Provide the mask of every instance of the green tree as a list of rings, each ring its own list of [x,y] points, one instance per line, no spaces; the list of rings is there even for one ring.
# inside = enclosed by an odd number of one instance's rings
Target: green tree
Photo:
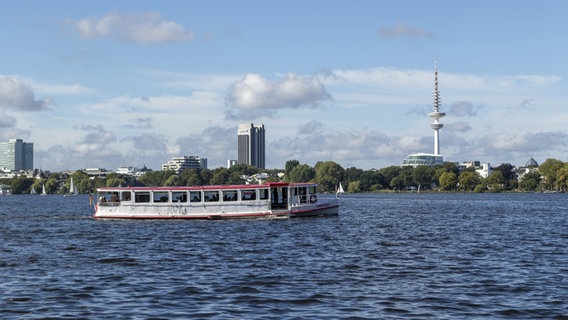
[[[163,186],[179,186],[183,185],[183,181],[179,175],[175,174],[171,175],[170,175],[163,184]]]
[[[539,171],[543,180],[542,179],[542,184],[545,190],[554,190],[556,183],[557,171],[564,167],[564,163],[559,160],[550,158],[545,160],[539,167]]]
[[[222,185],[226,184],[229,179],[230,175],[229,170],[225,168],[219,168],[215,170],[214,169],[213,175],[210,181],[211,186],[212,185]]]
[[[213,173],[211,170],[207,169],[202,169],[200,172],[202,183],[203,181],[203,185],[209,185],[211,184],[210,181],[212,179]]]
[[[446,191],[452,191],[456,189],[458,181],[458,177],[455,173],[450,171],[451,172],[444,172],[440,175],[439,180],[439,185],[441,190]]]
[[[293,181],[291,180],[290,179],[290,175],[292,171],[296,166],[300,165],[300,162],[297,160],[289,160],[285,163],[284,176],[285,181]]]
[[[54,194],[58,192],[59,186],[58,182],[57,184],[57,179],[50,176],[51,177],[47,179],[45,183],[46,193],[50,194]]]
[[[392,189],[396,191],[405,189],[406,186],[403,178],[401,175],[397,175],[392,178],[389,185],[391,188]]]
[[[494,193],[503,191],[505,189],[504,186],[504,181],[505,181],[501,172],[502,171],[493,171],[490,176],[483,180],[483,184],[485,188],[486,189],[490,191],[488,192],[494,192]]]
[[[139,178],[139,182],[143,184],[145,186],[164,186],[165,183],[170,176],[175,174],[175,172],[171,170],[167,170],[169,171],[155,171],[147,172]]]
[[[123,178],[117,177],[113,177],[109,178],[107,177],[106,181],[106,185],[107,187],[111,187],[126,186],[126,182]]]
[[[287,181],[292,182],[309,182],[314,180],[316,173],[315,174],[315,169],[310,166],[306,164],[302,164],[304,165],[298,165],[293,168],[288,174],[289,180]]]
[[[18,178],[14,178],[11,182],[10,193],[13,194],[25,194],[30,192],[31,188],[31,187],[35,181],[36,180],[32,178],[16,177]]]
[[[202,169],[191,168],[193,169],[186,169],[182,172],[180,176],[185,186],[200,186],[204,184],[201,176],[200,171]]]
[[[353,167],[349,167],[351,168],[345,169],[343,185],[349,185],[350,182],[360,180],[361,176],[364,172],[364,170]]]
[[[435,173],[434,169],[428,166],[418,166],[412,170],[412,179],[414,184],[417,185],[419,190],[424,186],[429,187],[433,180],[432,180],[435,174]]]
[[[481,183],[481,177],[477,172],[473,171],[464,171],[462,172],[461,172],[458,178],[459,185],[460,189],[464,190],[465,191],[472,191],[477,185]]]
[[[558,169],[555,180],[556,180],[555,185],[557,190],[564,192],[568,189],[568,164],[565,164],[562,168]]]
[[[243,177],[243,176],[244,175],[239,172],[229,172],[229,177],[227,181],[226,182],[227,184],[234,185],[242,184],[246,183],[246,181]]]
[[[356,193],[360,192],[360,182],[358,181],[351,181],[348,186],[347,191],[347,192],[352,193]]]
[[[508,163],[502,163],[502,164],[494,168],[493,169],[494,173],[496,171],[500,171],[502,175],[503,179],[503,185],[505,189],[509,190],[513,188],[516,184],[517,177],[514,166]]]
[[[519,188],[523,191],[536,191],[538,188],[540,184],[541,178],[540,173],[536,170],[527,173],[523,176],[519,183]]]
[[[376,191],[385,188],[386,184],[385,178],[384,178],[383,174],[376,170],[372,169],[372,170],[363,171],[359,178],[359,188],[361,192]]]
[[[320,190],[323,192],[334,192],[335,188],[343,179],[344,169],[340,165],[333,161],[329,161],[325,162],[320,162],[316,163],[315,168],[316,175],[315,178],[316,181],[319,185]]]
[[[383,184],[385,187],[390,186],[392,187],[391,181],[394,177],[398,176],[402,169],[400,166],[388,166],[390,167],[383,168],[378,170],[378,174],[379,172],[383,177]]]

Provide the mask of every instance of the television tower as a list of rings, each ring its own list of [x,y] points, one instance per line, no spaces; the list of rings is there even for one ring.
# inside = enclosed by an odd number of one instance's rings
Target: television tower
[[[443,128],[443,124],[438,121],[447,114],[439,111],[439,108],[441,104],[440,97],[440,93],[438,87],[438,72],[437,61],[435,61],[435,84],[433,94],[434,99],[433,100],[433,112],[428,113],[428,116],[434,119],[434,122],[429,125],[434,131],[434,155],[440,155],[439,150],[439,129]]]

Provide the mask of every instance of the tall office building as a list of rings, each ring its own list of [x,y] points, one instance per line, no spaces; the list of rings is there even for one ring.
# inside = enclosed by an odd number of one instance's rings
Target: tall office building
[[[257,125],[246,123],[248,124],[239,124],[238,131],[238,157],[237,164],[245,164],[255,166],[261,169],[265,169],[265,130],[264,125]]]
[[[0,142],[0,169],[17,170],[33,170],[33,143],[28,143],[24,142],[20,139],[11,139],[7,142]]]

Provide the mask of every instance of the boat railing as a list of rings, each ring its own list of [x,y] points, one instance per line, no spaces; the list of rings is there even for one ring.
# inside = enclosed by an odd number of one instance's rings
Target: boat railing
[[[112,206],[112,207],[116,206],[120,206],[120,202],[116,201],[112,202],[114,201],[99,201],[98,204],[100,206]]]

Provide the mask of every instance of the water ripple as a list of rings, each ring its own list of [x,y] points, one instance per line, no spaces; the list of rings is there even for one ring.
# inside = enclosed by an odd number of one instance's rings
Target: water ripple
[[[219,319],[476,319],[499,318],[530,319],[568,319],[568,282],[564,274],[568,273],[568,223],[566,194],[381,194],[377,195],[344,195],[340,216],[331,218],[244,221],[93,221],[87,198],[13,196],[0,198],[0,313],[3,319],[91,319],[95,318],[176,319],[198,318]]]

